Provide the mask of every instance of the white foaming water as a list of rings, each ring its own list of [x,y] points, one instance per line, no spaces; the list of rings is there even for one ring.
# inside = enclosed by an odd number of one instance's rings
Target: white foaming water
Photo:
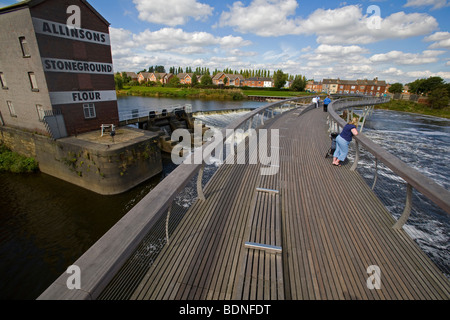
[[[369,138],[410,166],[446,189],[450,190],[450,174],[447,161],[450,157],[450,120],[405,113],[376,110],[366,123],[363,133]],[[450,222],[449,216],[420,193],[414,190],[413,195],[413,206],[411,215],[404,229],[439,267],[450,278],[450,252],[449,248]],[[405,181],[379,162],[378,171],[379,176],[375,191],[395,219],[399,218],[404,209],[406,192]],[[371,187],[373,182],[374,172],[374,157],[362,148],[362,157],[358,170]],[[354,150],[354,144],[353,144],[348,158],[353,162]]]

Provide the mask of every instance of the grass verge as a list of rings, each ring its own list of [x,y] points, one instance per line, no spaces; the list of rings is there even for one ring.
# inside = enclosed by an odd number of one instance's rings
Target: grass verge
[[[417,103],[412,101],[400,100],[391,100],[390,102],[383,104],[374,106],[377,109],[382,109],[396,111],[414,113],[433,116],[450,119],[450,106],[442,109],[434,109],[424,104]]]

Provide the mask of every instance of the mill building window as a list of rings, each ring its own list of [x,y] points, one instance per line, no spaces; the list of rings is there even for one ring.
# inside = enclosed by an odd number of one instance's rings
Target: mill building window
[[[23,57],[30,57],[30,53],[27,41],[25,38],[26,37],[19,37],[19,39],[22,51]]]
[[[92,103],[86,103],[88,104],[83,104],[83,108],[84,114],[85,119],[89,119],[96,118],[96,116],[95,105]]]
[[[36,109],[38,116],[39,121],[43,122],[44,120],[45,113],[42,105],[37,104],[36,107]]]
[[[1,71],[0,74],[0,84],[3,90],[4,89],[8,89],[4,75]]]
[[[17,115],[13,105],[12,101],[7,101],[7,104],[10,114],[11,117],[17,117]]]
[[[37,92],[39,91],[35,74],[33,73],[35,72],[28,72],[29,79],[31,87],[31,90]]]

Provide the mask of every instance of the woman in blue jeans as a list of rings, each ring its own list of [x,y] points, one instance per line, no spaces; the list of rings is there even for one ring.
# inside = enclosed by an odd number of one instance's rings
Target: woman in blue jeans
[[[349,145],[352,140],[352,137],[358,135],[358,130],[357,132],[356,126],[358,122],[358,118],[353,118],[351,122],[350,122],[345,126],[340,134],[336,139],[336,149],[334,153],[333,164],[337,166],[341,166],[340,162],[344,161],[346,158],[348,153],[348,149]]]

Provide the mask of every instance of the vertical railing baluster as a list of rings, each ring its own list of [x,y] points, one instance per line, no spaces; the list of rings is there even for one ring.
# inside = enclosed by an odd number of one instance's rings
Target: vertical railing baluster
[[[355,158],[354,162],[350,170],[353,171],[355,171],[357,168],[360,156],[359,145],[358,141],[356,139],[355,142]]]
[[[165,232],[166,230],[166,243],[169,244],[169,232],[168,228],[170,216],[172,206],[173,202],[173,199],[170,205],[169,205],[167,214],[166,219]]]
[[[407,184],[406,197],[406,201],[404,210],[401,216],[394,225],[393,228],[397,230],[401,229],[408,219],[410,215],[412,206],[412,187],[408,182]]]
[[[204,163],[202,163],[202,165],[199,171],[197,179],[197,189],[198,199],[202,201],[203,201],[206,199],[204,195],[202,185],[202,181],[204,170]]]
[[[378,158],[375,158],[375,168],[374,179],[372,187],[372,190],[374,190],[377,180],[378,176]]]

